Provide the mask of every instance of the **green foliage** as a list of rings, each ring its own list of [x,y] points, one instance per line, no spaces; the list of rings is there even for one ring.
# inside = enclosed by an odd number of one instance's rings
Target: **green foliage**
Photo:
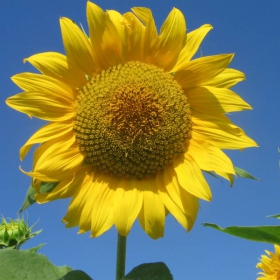
[[[256,180],[260,180],[259,178],[255,177],[243,169],[239,168],[240,167],[233,166],[235,172],[237,176],[243,178]],[[204,171],[204,172],[221,181],[220,177],[215,174],[214,172],[210,171]],[[233,177],[231,182],[231,186],[232,186],[234,181],[234,177]]]
[[[38,246],[27,249],[26,250],[30,252],[37,252],[40,248],[46,244],[47,243],[42,243],[38,245]]]
[[[173,277],[170,272],[168,268],[164,263],[160,262],[156,263],[152,263],[142,264],[136,267],[129,273],[124,277],[123,276],[122,280],[173,280]]]
[[[72,270],[70,267],[64,266],[60,267],[54,266],[45,256],[36,253],[23,250],[17,250],[9,249],[7,250],[0,250],[0,270],[1,280],[39,280],[56,280],[61,278],[67,273]]]
[[[257,178],[250,174],[246,171],[238,167],[234,166],[234,171],[235,171],[237,176],[244,178],[256,180],[260,180],[261,179]]]
[[[86,273],[80,270],[75,270],[77,271],[70,271],[65,275],[61,278],[58,280],[93,280],[93,279],[89,277]]]
[[[268,216],[266,217],[273,218],[280,219],[280,214],[277,214]]]
[[[30,185],[27,191],[26,196],[22,205],[19,211],[19,213],[20,213],[36,202],[34,195],[35,195],[35,190],[33,186],[31,185]],[[49,182],[47,183],[42,181],[40,189],[40,193],[46,193],[51,191],[57,186],[59,182]]]
[[[203,225],[217,230],[222,232],[242,238],[253,241],[271,243],[280,245],[280,226],[258,226],[250,227],[246,226],[242,227],[236,226],[232,226],[224,228],[222,228],[216,224],[204,223]]]

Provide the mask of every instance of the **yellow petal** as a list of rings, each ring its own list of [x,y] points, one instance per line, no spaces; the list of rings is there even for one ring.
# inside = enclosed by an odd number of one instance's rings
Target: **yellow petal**
[[[183,69],[175,72],[174,77],[183,88],[187,88],[197,86],[202,84],[206,85],[208,81],[210,81],[217,75],[225,70],[233,58],[233,54],[220,54],[222,55],[217,55],[205,57],[198,58],[186,63]]]
[[[240,71],[233,69],[228,68],[226,69],[215,77],[213,78],[209,81],[207,81],[207,85],[216,87],[225,88],[229,88],[233,86],[237,83],[244,80],[246,78],[244,73]]]
[[[81,168],[77,174],[74,174],[73,177],[70,176],[62,180],[61,181],[51,192],[40,194],[42,193],[37,193],[35,196],[37,202],[40,203],[44,203],[60,199],[64,199],[72,196],[76,193],[79,188],[78,186],[80,186],[83,182],[84,178],[86,174],[86,168]]]
[[[79,71],[79,69],[73,65],[68,61],[66,56],[59,53],[51,52],[44,52],[46,53],[41,53],[33,55],[31,57],[24,59],[24,62],[28,61],[30,63],[42,73],[48,76],[56,79],[74,88],[76,88],[86,84],[87,82],[86,77],[83,71]]]
[[[164,233],[165,215],[165,208],[163,203],[160,198],[155,186],[156,181],[152,179],[147,179],[143,181],[143,207],[142,207],[138,217],[141,225],[144,231],[152,238],[156,239],[160,237],[163,237]]]
[[[148,21],[149,21],[151,16],[152,16],[152,13],[150,9],[145,7],[135,7],[131,8],[131,9],[136,16],[146,25],[147,25]]]
[[[127,236],[133,224],[139,213],[142,206],[143,200],[143,195],[140,190],[141,188],[142,180],[132,179],[124,179],[126,178],[118,180],[117,186],[114,198],[114,210],[113,214],[116,228],[121,236]]]
[[[74,117],[74,113],[73,104],[66,102],[61,102],[61,96],[53,91],[52,95],[49,91],[48,93],[41,91],[40,92],[34,91],[24,92],[10,97],[6,100],[6,104],[12,108],[16,110],[26,114],[30,116],[34,116],[41,119],[45,120],[54,121],[63,121],[68,120]]]
[[[182,198],[180,194],[180,187],[177,181],[176,174],[170,167],[166,167],[163,171],[157,173],[157,178],[156,178],[158,190],[161,199],[165,206],[168,210],[182,226],[186,229],[189,227],[189,213],[184,213],[184,208],[182,204]]]
[[[122,49],[123,49],[126,43],[125,36],[124,20],[122,14],[114,10],[106,10],[107,14],[109,17],[111,21],[115,27],[119,35],[119,38],[121,42]]]
[[[154,64],[157,64],[155,57],[159,40],[156,26],[151,10],[147,8],[141,7],[135,7],[137,8],[132,8],[133,11],[136,15],[146,26],[143,38],[143,62]]]
[[[125,60],[136,60],[143,61],[143,39],[145,30],[144,26],[134,14],[130,12],[123,14],[124,20],[125,31],[126,43],[126,49],[124,53],[125,57]]]
[[[101,70],[112,66],[122,62],[122,46],[120,37],[119,33],[117,29],[111,20],[109,15],[103,11],[100,7],[88,1],[87,4],[87,18],[89,29],[90,38],[92,46],[93,56],[98,65],[100,71]]]
[[[143,42],[144,40],[143,47],[143,61],[149,63],[153,64],[157,64],[156,54],[157,52],[157,48],[159,41],[159,37],[158,37],[156,25],[154,20],[153,16],[151,16],[148,22],[146,27]]]
[[[168,165],[160,172],[158,172],[157,177],[157,182],[163,184],[158,186],[166,190],[172,199],[181,210],[183,211],[183,207],[180,195],[180,186],[177,177],[176,173],[172,165]]]
[[[209,201],[211,200],[211,192],[210,188],[203,175],[198,165],[190,155],[186,154],[175,157],[173,165],[176,172],[179,183],[181,187],[191,194],[199,198]]]
[[[92,51],[92,47],[88,38],[82,30],[71,20],[67,18],[61,18],[60,21],[62,35],[64,47],[67,55],[67,59],[69,63],[79,69],[78,71],[83,72],[87,75],[92,76],[96,71],[96,63],[95,63]]]
[[[83,233],[91,229],[91,236],[96,237],[100,235],[107,230],[113,225],[113,217],[112,213],[114,190],[113,192],[114,187],[113,186],[115,182],[115,178],[109,177],[105,175],[94,176],[90,174],[87,174],[84,179],[81,183],[71,202],[66,215],[63,220],[63,222],[67,223],[66,227],[71,227],[79,225],[80,227],[79,233]]]
[[[279,257],[280,255],[280,246],[276,245],[274,245],[275,253],[275,255]]]
[[[66,151],[71,147],[76,147],[75,143],[76,141],[75,136],[73,132],[69,132],[61,136],[50,140],[44,143],[37,148],[34,153],[34,156],[33,161],[34,159],[33,165],[36,166],[37,162],[42,156],[45,157],[52,157],[53,154],[55,154]]]
[[[21,147],[20,152],[20,159],[23,160],[29,151],[31,147],[35,144],[37,144],[45,142],[61,136],[67,133],[73,129],[73,124],[71,123],[61,122],[51,123],[46,125],[41,128],[31,136],[25,144]]]
[[[95,191],[91,191],[92,199],[93,203],[92,208],[91,231],[91,237],[97,237],[106,231],[113,225],[114,221],[113,216],[114,192],[114,187],[116,178],[109,176],[103,175],[95,181],[96,187]]]
[[[216,171],[228,173],[235,174],[232,163],[228,156],[218,148],[212,145],[205,141],[192,138],[189,142],[186,154],[191,155],[195,160],[201,169],[207,171],[212,171],[216,172]]]
[[[88,204],[88,200],[91,198],[90,193],[93,189],[92,178],[89,174],[83,174],[86,175],[82,177],[76,186],[76,192],[74,193],[66,214],[62,221],[67,224],[65,226],[69,228],[70,227],[78,226],[80,223],[81,216],[83,211],[86,207],[91,207],[91,204]],[[86,231],[90,229],[91,228],[87,228]]]
[[[193,122],[192,131],[192,138],[199,140],[204,140],[222,149],[241,149],[249,147],[258,147],[257,143],[253,139],[249,138],[241,128],[233,124],[226,116],[222,115],[211,115],[201,114],[196,112],[192,112],[192,124]]]
[[[41,91],[47,94],[51,95],[56,96],[56,99],[62,102],[65,102],[69,104],[74,101],[75,95],[71,87],[66,84],[59,81],[51,77],[39,74],[31,73],[23,73],[15,75],[10,79],[16,84],[25,91],[36,91],[40,92]]]
[[[160,33],[158,46],[157,61],[157,65],[162,68],[168,71],[175,65],[176,61],[186,39],[186,24],[184,16],[179,9],[173,8],[166,19],[161,28]]]
[[[239,96],[232,91],[228,89],[224,88],[219,88],[207,86],[202,87],[196,87],[189,90],[184,90],[188,98],[188,102],[191,104],[191,108],[201,113],[216,114],[220,114],[237,111],[248,110],[253,108]]]
[[[35,167],[34,166],[34,171],[39,172],[43,174],[45,174],[51,178],[55,178],[59,179],[64,174],[66,178],[67,173],[71,173],[74,172],[80,168],[84,160],[84,156],[80,153],[78,149],[74,148],[69,148],[68,150],[61,152],[57,154],[52,154],[44,155],[40,158],[38,160]]]
[[[57,178],[52,178],[46,175],[39,172],[34,171],[28,172],[24,171],[21,167],[21,166],[19,167],[21,172],[28,176],[33,177],[31,178],[35,178],[43,182],[56,182],[58,181]]]
[[[185,63],[191,60],[191,59],[195,54],[200,46],[203,40],[208,33],[213,27],[209,24],[205,24],[199,28],[187,34],[187,39],[186,43],[184,47],[181,51],[178,58],[176,65],[176,66],[170,71],[175,72],[184,68],[185,67]]]
[[[79,150],[75,145],[75,135],[71,132],[60,137],[49,141],[43,144],[35,150],[33,163],[33,172],[43,174],[58,181],[69,176],[79,169],[83,163],[84,157]]]
[[[94,216],[93,209],[94,205],[96,202],[96,198],[102,190],[99,188],[99,184],[94,181],[94,177],[88,174],[85,179],[82,183],[82,189],[77,194],[71,203],[72,208],[71,211],[74,212],[74,211],[79,213],[76,214],[72,214],[72,217],[76,217],[77,214],[78,214],[77,218],[75,219],[76,221],[79,216],[79,222],[78,220],[79,228],[79,233],[84,233],[91,230],[91,225],[93,214]],[[68,215],[64,219],[64,220],[71,221],[70,216],[67,220]]]
[[[199,210],[199,199],[195,196],[186,191],[184,188],[180,188],[180,194],[182,202],[184,208],[184,212],[188,215],[188,226],[187,230],[190,231],[194,225],[196,220],[197,215]]]

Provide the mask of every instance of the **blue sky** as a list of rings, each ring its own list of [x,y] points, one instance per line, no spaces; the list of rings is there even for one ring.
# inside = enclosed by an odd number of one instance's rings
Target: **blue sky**
[[[258,182],[239,178],[231,189],[228,182],[208,178],[213,192],[213,199],[211,203],[201,202],[201,207],[196,224],[191,232],[187,233],[170,215],[167,219],[164,238],[155,241],[149,238],[136,221],[128,238],[127,249],[127,272],[141,263],[164,261],[169,267],[175,280],[187,279],[194,280],[208,279],[223,280],[241,280],[256,279],[257,270],[255,266],[265,249],[273,250],[273,246],[269,244],[252,242],[232,237],[202,226],[203,222],[217,223],[223,227],[233,225],[279,225],[278,221],[265,216],[280,213],[279,160],[277,149],[280,145],[279,121],[280,37],[280,2],[276,0],[261,1],[261,0],[234,1],[212,0],[191,0],[161,1],[159,6],[158,1],[136,0],[99,0],[95,2],[104,9],[116,9],[123,13],[135,6],[145,6],[152,9],[158,28],[173,7],[177,7],[186,15],[188,32],[206,23],[212,24],[214,28],[205,39],[200,50],[203,55],[226,53],[236,53],[231,66],[244,72],[248,78],[233,89],[252,105],[253,111],[232,114],[231,119],[245,130],[247,134],[257,141],[260,147],[238,151],[228,152],[235,165],[244,168],[262,180]],[[1,68],[0,82],[1,94],[0,110],[1,118],[1,143],[0,172],[2,180],[1,191],[0,214],[15,219],[31,180],[19,171],[20,162],[18,152],[22,144],[44,123],[40,120],[32,119],[7,107],[4,101],[8,97],[21,91],[9,79],[16,73],[34,71],[30,65],[22,63],[24,58],[39,52],[54,51],[64,53],[58,19],[62,16],[68,17],[86,27],[86,19],[85,14],[86,0],[25,0],[1,1],[0,17],[1,50],[0,54]],[[69,200],[62,200],[42,205],[35,205],[28,210],[28,217],[31,224],[39,220],[35,229],[43,229],[42,233],[27,243],[26,247],[36,246],[40,243],[48,243],[39,251],[47,256],[55,265],[68,265],[76,269],[85,270],[94,280],[115,279],[116,232],[114,228],[97,239],[90,239],[89,234],[77,235],[77,228],[66,229],[60,221],[66,212]],[[31,168],[31,156],[22,164],[26,170]]]

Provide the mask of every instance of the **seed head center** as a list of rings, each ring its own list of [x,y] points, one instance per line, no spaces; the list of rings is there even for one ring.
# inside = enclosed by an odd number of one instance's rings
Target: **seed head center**
[[[108,110],[108,123],[122,134],[127,140],[131,139],[133,141],[137,138],[141,138],[142,140],[155,132],[163,119],[164,108],[162,103],[156,94],[144,87],[138,87],[135,85],[131,86],[127,85],[123,85],[115,90],[115,93],[111,100]]]
[[[124,64],[118,65],[103,71],[98,75],[92,78],[88,83],[80,89],[76,104],[76,117],[74,123],[74,130],[80,151],[85,155],[85,164],[91,164],[94,169],[121,177],[143,178],[151,176],[166,166],[177,154],[182,152],[185,143],[191,133],[191,113],[187,98],[179,85],[170,74],[155,66],[135,61],[131,61]]]

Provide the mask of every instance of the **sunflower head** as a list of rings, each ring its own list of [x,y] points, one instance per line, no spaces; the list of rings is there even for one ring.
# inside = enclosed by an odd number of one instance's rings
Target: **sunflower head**
[[[263,271],[258,273],[260,276],[256,279],[261,280],[280,280],[280,246],[276,245],[274,245],[275,251],[275,253],[270,252],[266,250],[267,251],[265,251],[267,255],[262,255],[261,258],[260,262],[255,266]]]
[[[62,37],[66,55],[53,52],[39,53],[25,59],[42,73],[23,73],[16,75],[11,79],[24,91],[6,100],[9,106],[28,115],[43,119],[50,122],[35,133],[21,148],[20,155],[22,160],[34,144],[39,144],[35,151],[32,171],[23,173],[32,176],[38,204],[62,198],[73,197],[64,220],[67,227],[79,226],[79,233],[91,231],[91,236],[98,236],[115,225],[120,234],[126,236],[137,218],[145,232],[153,238],[163,237],[165,218],[169,212],[188,231],[194,224],[199,207],[199,199],[211,200],[211,191],[203,175],[203,171],[215,173],[232,182],[235,174],[232,162],[221,149],[243,149],[257,144],[240,128],[232,123],[226,113],[251,109],[250,105],[229,88],[245,78],[242,72],[228,67],[234,55],[226,54],[193,58],[205,36],[213,27],[207,24],[187,34],[185,17],[177,8],[172,9],[158,33],[151,10],[147,8],[135,8],[123,15],[113,10],[104,11],[93,3],[87,2],[88,35],[71,20],[66,18],[60,18]],[[46,193],[41,192],[42,183],[55,182],[55,188]]]

